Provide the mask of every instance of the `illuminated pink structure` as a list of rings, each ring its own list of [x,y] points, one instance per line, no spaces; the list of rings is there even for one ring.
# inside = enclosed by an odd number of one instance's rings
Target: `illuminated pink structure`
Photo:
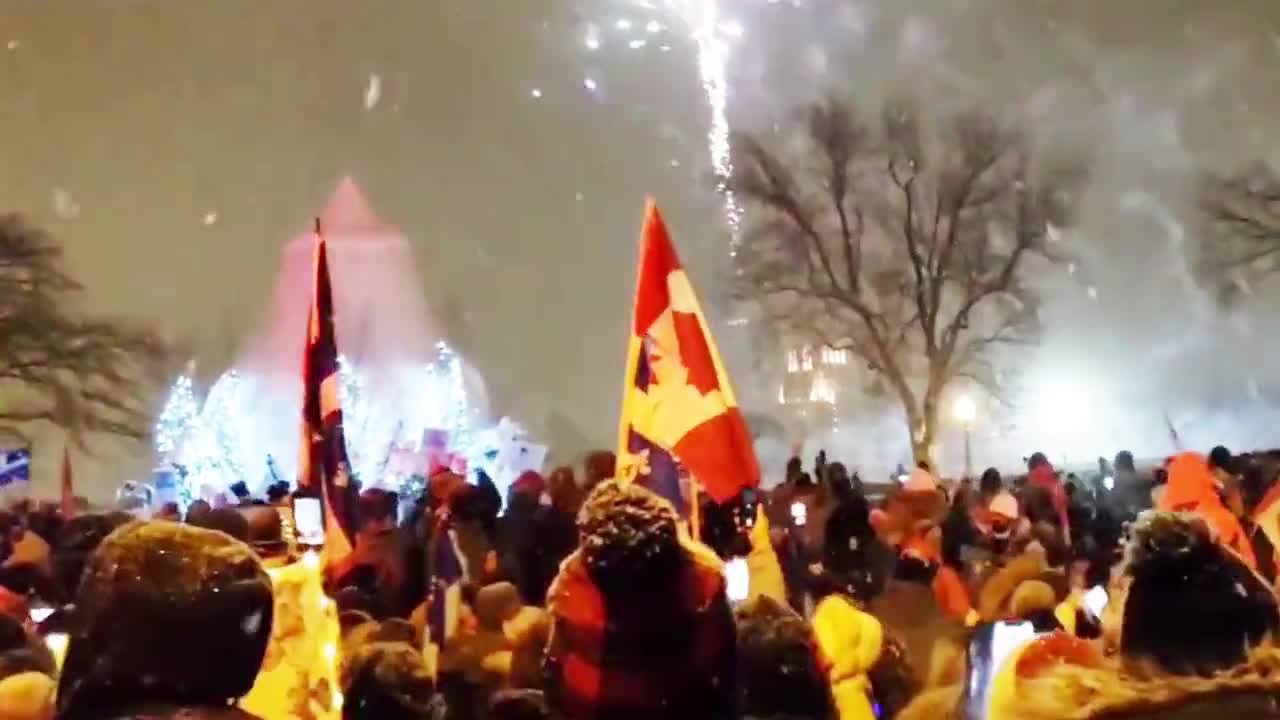
[[[334,292],[338,346],[344,361],[343,393],[346,435],[353,468],[366,484],[389,483],[389,459],[417,446],[428,429],[448,429],[458,444],[485,419],[487,404],[482,379],[444,343],[420,291],[410,246],[404,236],[376,218],[353,179],[343,178],[319,219],[327,245]],[[235,367],[222,376],[210,391],[196,421],[173,458],[191,471],[188,481],[196,493],[207,487],[221,489],[238,479],[257,489],[273,479],[293,480],[296,468],[302,394],[300,369],[313,274],[314,233],[302,233],[287,244],[267,321],[246,345]]]

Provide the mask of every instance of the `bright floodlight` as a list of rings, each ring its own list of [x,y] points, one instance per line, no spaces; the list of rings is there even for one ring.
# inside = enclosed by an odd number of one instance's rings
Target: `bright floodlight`
[[[955,402],[953,409],[954,417],[959,421],[967,425],[972,423],[976,418],[977,411],[975,403],[968,394],[959,396]]]

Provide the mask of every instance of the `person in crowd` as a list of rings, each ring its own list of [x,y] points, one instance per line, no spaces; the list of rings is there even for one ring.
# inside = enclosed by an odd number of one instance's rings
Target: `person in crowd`
[[[1131,520],[1139,513],[1153,507],[1151,496],[1152,484],[1143,480],[1138,474],[1132,453],[1126,450],[1118,452],[1114,461],[1114,491],[1107,493],[1109,509],[1118,524]]]
[[[1249,568],[1253,568],[1257,565],[1252,545],[1239,520],[1223,502],[1217,491],[1213,474],[1204,456],[1193,452],[1183,452],[1174,457],[1168,465],[1168,483],[1159,510],[1189,512],[1202,516],[1216,532],[1220,542],[1238,554]]]
[[[548,698],[568,720],[627,717],[642,717],[658,720],[696,717],[711,720],[735,718],[735,663],[733,617],[727,601],[721,563],[713,552],[682,535],[674,509],[668,502],[636,484],[600,483],[587,499],[579,518],[581,547],[566,559],[548,594],[548,611],[552,619],[551,639],[547,650]]]
[[[201,499],[196,499],[189,504],[187,508],[184,520],[189,524],[198,524],[201,517],[213,508],[208,501]]]
[[[942,542],[940,559],[942,563],[958,571],[963,571],[964,567],[963,557],[966,549],[977,546],[980,541],[980,533],[973,517],[972,508],[980,501],[975,499],[975,491],[972,486],[961,484],[951,501],[949,511],[940,526]],[[976,494],[980,497],[982,491],[978,490]]]
[[[871,720],[875,718],[894,718],[919,688],[919,683],[906,658],[903,648],[875,616],[860,609],[849,598],[839,595],[828,595],[817,604],[813,618],[813,633],[837,710],[838,720]]]
[[[243,505],[248,504],[252,501],[252,497],[247,485],[244,481],[237,481],[231,485],[229,489],[238,505]]]
[[[395,493],[375,488],[362,491],[359,497],[358,515],[360,522],[352,554],[329,571],[332,585],[337,588],[352,586],[375,597],[382,615],[405,617],[412,611],[423,593],[424,581],[422,577],[423,560],[408,537],[398,528],[397,517],[399,501]]]
[[[835,578],[848,594],[868,598],[874,596],[886,581],[883,565],[878,565],[872,558],[877,540],[870,522],[870,506],[860,489],[855,489],[849,481],[844,465],[836,461],[828,465],[829,483],[834,501],[831,515],[827,518],[822,561],[825,572]]]
[[[820,720],[832,717],[835,707],[830,683],[820,665],[813,628],[783,602],[761,595],[744,603],[735,610],[737,634],[738,715],[744,720],[778,720],[786,718],[809,718]]]
[[[582,488],[588,493],[598,484],[615,476],[616,470],[616,457],[613,452],[605,450],[599,450],[588,453],[584,458],[583,463],[584,476]]]
[[[487,716],[488,720],[554,720],[555,716],[544,695],[540,691],[524,689],[525,690],[505,690],[495,694],[489,703]]]
[[[1229,449],[1219,444],[1211,450],[1207,458],[1209,469],[1213,475],[1216,487],[1224,494],[1230,494],[1233,490],[1238,488],[1238,476],[1235,470],[1235,461]]]
[[[233,538],[242,542],[248,542],[250,532],[248,519],[237,508],[218,508],[212,509],[197,516],[188,522],[193,526],[222,532]]]
[[[496,526],[490,491],[478,485],[463,484],[451,497],[449,504],[449,526],[455,534],[457,546],[461,553],[466,579],[480,587],[497,579],[499,570],[495,536],[489,529]]]
[[[508,685],[512,667],[514,644],[505,627],[517,619],[524,607],[517,588],[509,582],[499,582],[480,588],[471,607],[476,621],[474,627],[467,628],[446,642],[441,663],[441,672],[457,673],[469,688],[468,696],[485,697]]]
[[[402,642],[371,642],[357,648],[347,662],[342,677],[344,701],[342,712],[343,720],[445,720],[448,716],[444,700],[436,692],[435,685],[422,660],[421,652],[413,646]]]
[[[23,672],[6,677],[0,681],[0,718],[7,720],[54,720],[56,683],[49,675],[38,672]]]
[[[1069,502],[1063,484],[1044,454],[1040,452],[1032,453],[1028,461],[1028,473],[1023,494],[1023,502],[1024,512],[1032,523],[1044,522],[1055,525],[1067,546],[1071,544],[1071,531],[1069,513]]]
[[[539,604],[545,599],[545,587],[540,588],[536,581],[536,573],[524,563],[528,556],[527,549],[537,544],[537,518],[541,498],[546,489],[546,482],[540,473],[531,470],[520,473],[509,489],[506,511],[499,520],[499,536],[498,551],[501,576],[515,583],[526,603]]]
[[[57,700],[59,720],[99,720],[103,718],[178,718],[232,720],[251,717],[233,704],[251,689],[266,650],[273,623],[273,599],[271,583],[252,549],[222,533],[173,523],[157,522],[128,524],[109,535],[90,558],[76,601],[76,616],[59,685]]]
[[[771,538],[770,527],[767,515],[762,505],[757,505],[755,521],[748,530],[749,549],[746,558],[748,573],[748,600],[760,597],[768,597],[779,603],[787,603],[788,597],[784,574]]]
[[[533,534],[538,540],[517,551],[528,585],[521,590],[530,603],[544,604],[551,583],[558,572],[562,561],[578,546],[578,531],[575,519],[585,496],[575,481],[573,469],[567,466],[554,469],[548,477],[546,495],[547,504],[541,505],[535,515]]]
[[[979,507],[985,507],[990,503],[993,498],[1005,489],[1003,479],[998,469],[989,466],[982,474],[979,479],[978,492],[975,504]]]
[[[1209,523],[1195,515],[1159,512],[1143,515],[1133,529],[1119,583],[1115,584],[1108,608],[1108,623],[1119,625],[1109,633],[1118,637],[1118,655],[1106,662],[1072,662],[1043,666],[1018,683],[1005,716],[1034,720],[1069,717],[1135,720],[1189,720],[1193,718],[1275,718],[1280,682],[1273,670],[1280,657],[1272,642],[1280,620],[1275,595],[1260,578],[1215,539]]]

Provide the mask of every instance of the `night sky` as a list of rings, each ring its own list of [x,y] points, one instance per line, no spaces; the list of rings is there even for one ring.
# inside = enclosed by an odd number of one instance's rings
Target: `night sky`
[[[263,318],[284,242],[307,226],[343,174],[357,178],[378,214],[410,237],[426,297],[442,326],[485,376],[497,410],[515,416],[567,455],[611,441],[615,425],[636,237],[645,193],[656,195],[696,284],[713,306],[726,268],[728,234],[712,184],[706,135],[710,118],[690,30],[668,3],[619,0],[0,0],[0,192],[4,209],[27,213],[62,239],[93,311],[151,319],[192,348],[206,381],[225,368]],[[1046,316],[1051,328],[1035,367],[1144,387],[1144,399],[1175,385],[1193,407],[1192,385],[1215,393],[1265,369],[1273,322],[1256,307],[1228,318],[1207,309],[1184,277],[1179,244],[1193,236],[1186,193],[1196,169],[1276,156],[1280,107],[1280,3],[1264,0],[958,1],[719,0],[730,48],[728,117],[735,128],[768,129],[794,105],[830,90],[850,94],[872,107],[893,88],[910,87],[936,110],[978,102],[1020,108],[1050,135],[1086,136],[1100,158],[1080,229],[1080,273],[1056,283]],[[98,495],[146,467],[149,448],[99,441],[96,461],[82,459],[82,486]],[[1232,358],[1188,381],[1185,360],[1245,335],[1258,340],[1245,367]],[[52,491],[59,436],[45,433],[36,486]],[[1167,373],[1152,373],[1148,357],[1162,351]],[[736,353],[729,365],[746,368],[755,359]]]

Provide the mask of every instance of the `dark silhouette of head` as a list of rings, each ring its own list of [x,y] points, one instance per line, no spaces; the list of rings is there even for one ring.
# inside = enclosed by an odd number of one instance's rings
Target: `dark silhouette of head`
[[[812,629],[807,622],[788,607],[764,596],[746,602],[735,611],[737,632],[739,708],[744,717],[800,717],[823,718],[832,716],[833,704],[829,683],[818,665],[817,652]]]
[[[1207,523],[1197,515],[1149,511],[1141,516],[1131,530],[1124,571],[1131,580],[1124,605],[1120,649],[1127,658],[1154,663],[1166,672],[1187,675],[1207,675],[1242,663],[1250,649],[1272,638],[1280,622],[1276,597],[1264,581],[1242,563],[1240,559],[1217,543]]]
[[[1044,453],[1040,452],[1035,452],[1029,457],[1027,462],[1028,470],[1034,470],[1040,467],[1049,465],[1048,459]]]
[[[590,576],[608,599],[623,599],[639,590],[669,586],[679,572],[682,556],[677,534],[677,515],[668,501],[637,485],[606,481],[596,486],[581,510],[578,520],[583,556]]]
[[[103,541],[89,561],[76,600],[76,616],[58,692],[59,719],[112,717],[113,708],[141,702],[194,706],[224,707],[248,692],[256,678],[271,634],[274,607],[271,582],[253,550],[223,533],[173,522],[132,523],[116,530]]]

